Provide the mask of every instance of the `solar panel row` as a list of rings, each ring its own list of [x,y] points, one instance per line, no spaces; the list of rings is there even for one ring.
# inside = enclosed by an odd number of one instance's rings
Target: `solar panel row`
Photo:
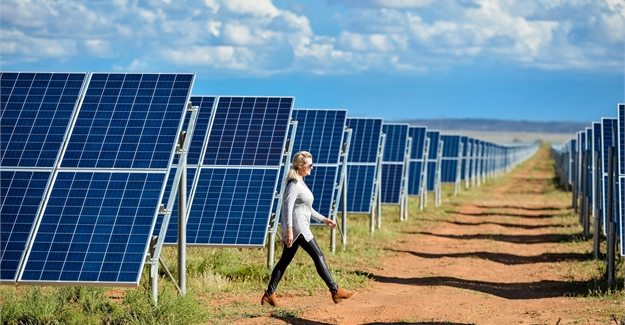
[[[584,229],[584,234],[588,235],[592,232],[598,243],[601,236],[610,237],[610,225],[614,225],[616,242],[620,248],[620,255],[625,257],[625,250],[622,239],[625,232],[625,110],[625,104],[617,104],[616,117],[603,117],[600,121],[592,123],[587,127],[577,133],[575,137],[558,146],[553,146],[552,152],[556,162],[556,168],[562,187],[573,189],[573,206],[579,211],[580,221]],[[595,230],[590,230],[592,224]]]
[[[275,97],[189,96],[195,75],[168,73],[25,73],[1,72],[0,195],[0,273],[2,282],[138,285],[147,255],[151,264],[157,263],[158,256],[150,256],[155,235],[170,245],[179,241],[177,225],[183,217],[186,225],[186,243],[193,245],[260,247],[265,244],[270,219],[279,204],[278,198],[284,184],[280,181],[286,161],[285,150],[290,133],[293,151],[308,150],[315,159],[315,172],[305,180],[316,196],[314,208],[326,216],[335,213],[339,205],[339,180],[344,179],[341,156],[346,145],[346,128],[351,129],[351,144],[347,158],[347,208],[349,212],[370,213],[377,202],[400,203],[410,193],[418,194],[426,181],[440,184],[441,155],[446,155],[439,132],[397,123],[386,123],[376,118],[347,118],[347,110],[293,109],[294,97]],[[466,174],[483,175],[508,166],[533,148],[495,153],[495,144],[479,143],[490,151],[466,150]],[[177,201],[173,199],[181,173],[187,173],[187,215],[178,216]],[[189,131],[187,143],[181,148],[181,133]],[[460,159],[460,149],[450,145],[447,149]],[[297,129],[288,130],[293,119],[298,122]],[[451,136],[457,143],[461,141],[459,136]],[[470,172],[470,164],[480,167]],[[506,158],[506,164],[493,163]]]

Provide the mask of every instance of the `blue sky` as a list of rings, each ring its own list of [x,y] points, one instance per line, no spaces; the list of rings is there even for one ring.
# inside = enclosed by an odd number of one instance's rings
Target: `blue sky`
[[[588,122],[616,114],[616,103],[625,101],[625,2],[621,0],[217,0],[107,0],[75,1],[1,0],[0,5],[0,63],[3,71],[87,71],[196,72],[194,95],[287,95],[296,97],[296,106],[303,108],[347,108],[351,116],[374,116],[392,120],[416,118],[491,118],[546,121],[562,120]]]

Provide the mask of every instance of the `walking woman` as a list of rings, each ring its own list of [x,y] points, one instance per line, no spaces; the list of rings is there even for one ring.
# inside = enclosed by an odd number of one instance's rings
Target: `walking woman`
[[[302,179],[311,174],[313,167],[312,155],[305,151],[300,151],[294,155],[291,167],[288,173],[281,211],[281,216],[283,251],[279,261],[273,270],[268,287],[261,300],[262,305],[269,304],[276,307],[278,303],[275,293],[278,284],[296,253],[299,247],[303,248],[313,260],[318,274],[324,281],[329,289],[334,303],[338,303],[352,296],[353,292],[338,287],[331,276],[323,255],[310,229],[310,219],[325,223],[329,227],[336,228],[336,222],[320,214],[312,208],[314,196]]]

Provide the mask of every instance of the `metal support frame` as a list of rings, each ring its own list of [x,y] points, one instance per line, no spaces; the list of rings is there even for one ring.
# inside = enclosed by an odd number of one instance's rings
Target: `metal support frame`
[[[372,196],[371,213],[371,218],[372,228],[375,227],[380,230],[382,222],[381,195],[381,185],[382,163],[384,152],[386,135],[381,133],[378,149],[378,154],[376,162],[375,177],[374,192]]]
[[[178,165],[174,178],[173,186],[168,199],[167,207],[161,210],[164,214],[159,234],[152,242],[150,258],[147,263],[150,267],[151,293],[154,304],[157,305],[158,301],[158,276],[159,260],[165,271],[170,277],[182,296],[186,293],[186,229],[187,195],[186,191],[187,185],[187,180],[186,176],[187,170],[187,156],[196,125],[199,106],[192,106],[192,102],[187,104],[187,112],[191,112],[190,118],[186,133],[180,133],[176,152],[179,156]],[[172,209],[176,199],[176,195],[178,198],[178,205],[179,209],[178,222],[178,267],[179,283],[177,284],[161,257],[161,253],[169,224]],[[178,185],[178,192],[175,190]]]
[[[280,191],[276,195],[277,203],[276,212],[273,216],[272,220],[270,220],[269,237],[268,245],[267,266],[269,270],[273,270],[273,264],[275,257],[275,245],[277,229],[280,222],[280,217],[283,195],[286,183],[283,181],[287,175],[291,165],[291,156],[294,144],[294,141],[297,129],[298,122],[293,120],[290,122],[291,126],[291,130],[290,137],[285,145],[285,150],[282,158],[284,167],[283,172],[283,176],[280,182]]]
[[[454,184],[454,196],[457,196],[461,189],[461,182],[462,162],[463,162],[462,153],[464,149],[464,145],[461,140],[459,143],[458,149],[459,147],[457,158],[457,164],[456,175]]]
[[[596,260],[600,258],[600,244],[601,218],[601,214],[599,210],[599,196],[598,192],[599,186],[599,180],[601,176],[599,172],[601,164],[601,160],[599,158],[598,151],[595,151],[594,160],[593,185],[594,183],[592,196],[593,204],[592,203],[593,211],[593,256]]]
[[[410,161],[412,142],[412,137],[408,137],[405,150],[404,163],[404,172],[402,176],[402,179],[400,193],[400,221],[404,221],[408,219],[408,188],[410,165]]]
[[[444,141],[440,140],[439,144],[440,143],[437,154],[436,166],[435,175],[435,207],[439,207],[441,205],[442,197],[441,179],[442,163],[442,156],[444,145]]]
[[[467,149],[465,157],[466,164],[465,167],[465,189],[469,189],[471,184],[470,182],[471,180],[473,163],[472,165],[472,144],[470,140],[467,140]]]
[[[614,194],[615,178],[615,151],[616,151],[614,146],[610,146],[608,152],[608,178],[607,201],[607,208],[608,216],[607,221],[608,225],[607,252],[606,261],[607,265],[606,269],[607,275],[607,283],[610,288],[614,288],[616,283],[615,278],[615,265],[616,243],[616,224],[613,219],[614,214],[615,192]]]
[[[424,210],[427,205],[427,184],[428,176],[427,178],[428,170],[428,163],[429,149],[430,139],[426,138],[423,157],[423,161],[420,178],[419,189],[419,200],[420,210]]]
[[[351,144],[352,130],[351,128],[345,127],[344,131],[345,135],[345,140],[342,146],[340,155],[341,161],[341,168],[337,185],[335,198],[332,205],[330,218],[338,224],[338,214],[339,206],[338,208],[339,196],[341,197],[341,227],[338,227],[342,237],[342,247],[345,251],[347,244],[347,178],[347,162],[349,155],[349,149]],[[336,228],[330,229],[331,235],[331,242],[330,247],[333,254],[336,250]]]

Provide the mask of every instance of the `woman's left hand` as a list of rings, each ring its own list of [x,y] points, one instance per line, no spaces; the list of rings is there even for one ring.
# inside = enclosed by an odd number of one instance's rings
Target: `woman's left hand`
[[[326,220],[324,220],[324,223],[329,227],[333,229],[337,226],[336,222],[329,218],[326,218]]]

